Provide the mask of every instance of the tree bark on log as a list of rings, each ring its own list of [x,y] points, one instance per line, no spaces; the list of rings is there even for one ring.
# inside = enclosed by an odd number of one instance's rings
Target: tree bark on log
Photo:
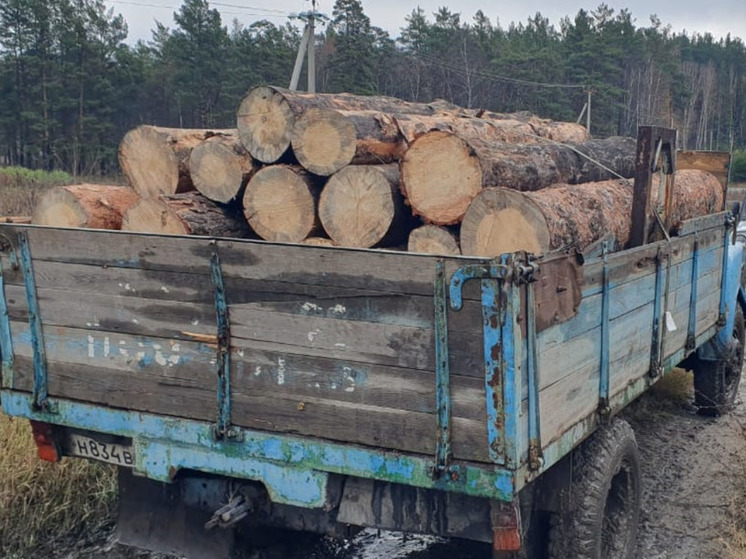
[[[538,254],[560,249],[574,247],[581,251],[591,244],[610,234],[614,237],[617,251],[628,243],[631,227],[631,215],[633,188],[630,181],[611,180],[574,185],[558,185],[536,192],[521,192],[505,188],[486,188],[476,197],[465,216],[461,228],[461,245],[463,254],[493,258],[502,254],[522,250]],[[722,207],[723,193],[719,182],[712,174],[696,170],[683,170],[676,173],[673,198],[675,203],[670,214],[675,230],[682,221],[717,211]],[[652,192],[658,192],[655,185]]]
[[[345,111],[366,110],[388,113],[423,114],[433,114],[439,110],[457,108],[441,102],[431,104],[413,103],[390,97],[380,96],[363,96],[344,93],[336,94],[316,94],[294,91],[272,86],[260,86],[252,89],[242,100],[237,111],[237,128],[242,143],[254,158],[265,163],[273,163],[279,160],[289,147],[291,135],[297,118],[308,109],[329,109]]]
[[[317,180],[300,167],[289,165],[274,165],[263,168],[253,175],[246,188],[243,200],[244,213],[253,230],[264,239],[272,241],[297,243],[312,235],[319,227],[316,210],[320,187]]]
[[[580,143],[592,139],[585,127],[577,123],[557,121],[541,118],[531,113],[525,111],[514,113],[497,113],[490,111],[469,109],[463,112],[462,116],[469,116],[491,121],[511,120],[520,122],[530,127],[534,135],[540,138],[548,139],[563,143]]]
[[[153,197],[163,194],[167,195],[191,191],[194,187],[189,171],[189,159],[192,149],[208,138],[218,135],[228,135],[235,134],[235,130],[205,130],[165,128],[147,125],[143,125],[128,132],[124,137],[119,147],[119,164],[131,186],[143,197]]]
[[[141,198],[132,188],[123,186],[112,186],[89,184],[73,185],[56,187],[46,192],[35,207],[32,218],[32,223],[46,226],[88,228],[118,230],[122,227],[123,214]]]
[[[411,252],[449,256],[462,254],[461,252],[457,238],[446,228],[434,225],[424,225],[413,230],[409,235],[407,250]]]
[[[213,202],[197,192],[189,192],[175,195],[162,195],[156,198],[142,199],[125,213],[122,229],[126,231],[166,234],[242,238],[254,237],[242,213],[238,210]]]
[[[237,134],[215,136],[202,142],[192,149],[189,161],[189,169],[191,178],[196,189],[202,194],[213,201],[226,204],[242,195],[242,190],[257,168],[250,155],[239,141]]]
[[[494,143],[474,135],[467,138],[441,131],[425,133],[414,141],[402,160],[402,183],[406,196],[416,215],[422,216],[425,221],[440,225],[456,224],[463,216],[470,202],[483,187],[507,187],[523,191],[537,190],[558,183],[573,184],[611,179],[618,175],[627,178],[634,176],[635,141],[631,138],[613,138],[594,140],[571,146],[552,144],[517,145],[504,143]]]
[[[380,243],[393,244],[407,237],[409,222],[398,182],[399,174],[397,165],[384,165],[380,166],[347,166],[331,177],[321,193],[319,204],[319,216],[325,231],[334,242],[341,246],[368,248]]]

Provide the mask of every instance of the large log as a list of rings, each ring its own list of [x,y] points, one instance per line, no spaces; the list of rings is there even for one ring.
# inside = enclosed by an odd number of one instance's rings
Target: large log
[[[434,225],[424,225],[413,230],[409,236],[407,250],[413,252],[429,254],[446,255],[448,256],[461,254],[458,241],[455,235],[446,228]]]
[[[318,226],[316,208],[320,187],[318,180],[298,166],[286,165],[274,165],[263,168],[254,175],[249,182],[244,193],[243,206],[244,213],[253,230],[264,239],[272,241],[297,243],[312,235]]]
[[[196,191],[173,195],[162,195],[156,198],[143,198],[125,213],[122,227],[125,231],[167,234],[243,238],[253,237],[252,233],[240,210],[213,202]]]
[[[319,202],[319,217],[324,229],[332,240],[341,246],[368,248],[378,244],[395,244],[406,237],[411,220],[407,218],[407,214],[398,185],[399,172],[397,165],[382,165],[378,166],[348,166],[333,175],[328,181],[321,194]]]
[[[566,248],[583,249],[608,235],[614,238],[617,250],[623,248],[630,238],[633,189],[630,181],[612,180],[574,185],[558,185],[536,192],[521,192],[505,188],[486,188],[477,196],[464,217],[461,228],[461,246],[463,254],[493,258],[502,254],[522,250],[538,254]],[[717,211],[723,206],[723,192],[718,180],[709,173],[696,170],[683,170],[676,173],[673,194],[674,205],[670,215],[673,234],[682,221]],[[653,193],[657,193],[657,186],[653,185]]]
[[[613,138],[594,140],[572,145],[561,145],[554,143],[523,145],[493,142],[472,134],[467,138],[441,131],[425,133],[414,141],[402,160],[402,186],[415,214],[432,223],[446,225],[458,222],[463,216],[469,203],[483,187],[498,186],[524,191],[536,190],[558,183],[572,184],[605,180],[619,176],[629,178],[634,175],[635,140],[631,138]]]
[[[372,111],[343,111],[313,108],[307,110],[296,119],[291,135],[291,143],[294,155],[300,164],[312,173],[323,176],[332,175],[349,164],[362,165],[382,164],[398,162],[406,149],[406,144],[391,114]]]
[[[235,130],[203,130],[166,128],[144,125],[127,132],[119,146],[119,164],[131,186],[143,197],[174,194],[195,190],[189,171],[189,157],[193,148],[205,140],[216,135],[233,135]]]
[[[73,185],[55,187],[44,194],[35,207],[32,218],[32,223],[46,226],[88,228],[118,230],[122,227],[123,214],[141,198],[131,187],[88,184]]]
[[[445,108],[456,109],[441,102],[431,104],[413,103],[390,97],[380,96],[363,96],[344,93],[336,94],[316,94],[294,91],[272,86],[259,86],[252,89],[242,100],[237,111],[237,127],[241,141],[255,159],[265,163],[273,163],[279,160],[288,149],[296,119],[305,111],[312,108],[348,111],[353,110],[369,110],[387,113],[424,114],[432,114]]]
[[[538,138],[551,140],[563,143],[580,143],[592,139],[585,127],[579,124],[545,119],[524,111],[515,113],[498,113],[482,110],[467,109],[460,114],[464,116],[470,116],[492,121],[511,120],[520,122],[530,127],[533,134]]]
[[[202,142],[192,149],[189,161],[189,172],[195,188],[202,194],[211,200],[222,203],[226,203],[239,198],[246,184],[256,170],[257,166],[248,152],[239,141],[237,134],[215,136]]]

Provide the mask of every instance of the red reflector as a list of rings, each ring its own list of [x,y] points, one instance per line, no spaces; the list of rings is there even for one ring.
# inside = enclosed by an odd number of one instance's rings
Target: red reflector
[[[52,424],[41,422],[31,420],[30,422],[35,443],[37,447],[38,457],[42,460],[52,462],[58,462],[60,458],[54,436]]]

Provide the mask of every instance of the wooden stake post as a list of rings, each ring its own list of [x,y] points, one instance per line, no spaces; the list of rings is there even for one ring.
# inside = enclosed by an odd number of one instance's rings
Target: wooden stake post
[[[673,191],[673,176],[675,170],[676,130],[666,128],[650,126],[640,126],[638,130],[636,165],[632,211],[632,225],[629,248],[640,246],[648,242],[651,229],[650,225],[651,215],[654,220],[654,213],[649,211],[653,173],[660,170],[666,175],[665,192],[658,197],[659,205],[663,202],[661,219],[667,235],[667,230],[670,225],[667,221],[670,214],[671,198]]]

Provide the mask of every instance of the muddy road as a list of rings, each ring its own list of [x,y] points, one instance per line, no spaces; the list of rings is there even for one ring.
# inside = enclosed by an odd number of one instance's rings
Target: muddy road
[[[692,404],[691,375],[677,372],[664,380],[628,408],[623,415],[634,427],[640,449],[643,474],[643,502],[638,537],[638,556],[642,559],[736,559],[746,557],[746,535],[738,530],[738,521],[746,518],[746,409],[743,402],[746,392],[743,384],[736,408],[730,415],[715,419],[698,416]],[[350,541],[334,542],[326,539],[294,537],[268,549],[246,554],[249,559],[475,559],[484,557],[485,547],[428,537],[364,530]],[[78,542],[54,555],[59,558],[116,559],[167,559],[161,555],[138,551],[116,544],[110,532],[103,531],[88,542]]]

